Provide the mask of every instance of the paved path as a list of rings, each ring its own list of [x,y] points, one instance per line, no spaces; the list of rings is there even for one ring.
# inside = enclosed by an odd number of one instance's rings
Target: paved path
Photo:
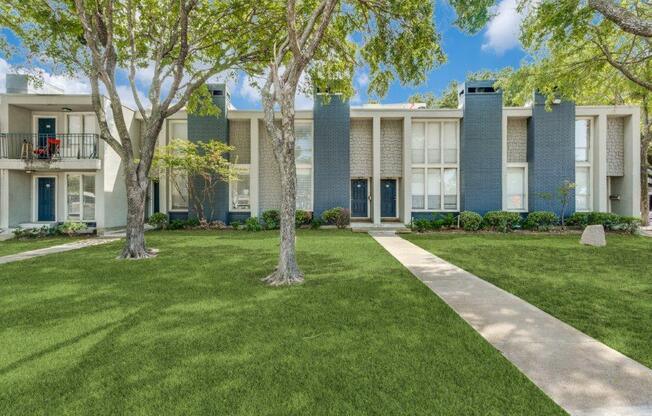
[[[652,415],[652,370],[597,341],[515,296],[439,258],[392,233],[380,232],[370,235],[434,292],[560,406],[572,415],[587,416]]]
[[[17,261],[29,259],[46,255],[80,249],[86,247],[108,243],[118,240],[118,238],[91,238],[74,242],[38,249],[0,257],[0,264],[3,264]]]

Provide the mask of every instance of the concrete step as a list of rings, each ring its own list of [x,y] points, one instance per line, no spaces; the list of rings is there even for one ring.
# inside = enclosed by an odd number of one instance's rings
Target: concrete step
[[[410,233],[411,230],[401,223],[386,223],[376,224],[368,222],[364,222],[356,223],[355,222],[350,225],[352,232],[380,232],[387,231],[385,232],[406,233]]]

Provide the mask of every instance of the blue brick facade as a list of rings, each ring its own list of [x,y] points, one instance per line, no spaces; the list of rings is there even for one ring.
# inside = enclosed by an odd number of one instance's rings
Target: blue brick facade
[[[535,93],[532,116],[528,125],[527,153],[528,165],[528,197],[529,211],[548,210],[561,214],[561,203],[556,196],[557,191],[566,181],[575,182],[575,103],[563,101],[552,105],[551,112],[545,109],[545,97]],[[567,215],[575,211],[575,196],[572,190],[566,211]],[[551,200],[543,195],[554,196]]]
[[[226,94],[226,89],[224,84],[207,84],[213,98],[213,103],[220,109],[220,113],[216,116],[208,116],[192,114],[188,114],[188,137],[190,141],[201,141],[218,140],[228,144],[229,133],[227,115],[228,110]],[[229,218],[229,188],[228,183],[219,180],[214,193],[214,199],[211,201],[204,201],[205,212],[208,217],[212,210],[213,213],[211,220],[216,220],[228,222]],[[195,178],[191,179],[198,190],[202,182]],[[189,210],[189,216],[195,216],[194,210],[191,203]]]
[[[493,92],[493,81],[469,81],[465,83],[463,92],[460,97],[463,103],[463,119],[461,123],[460,140],[460,198],[461,210],[468,210],[477,212],[482,215],[488,211],[502,210],[502,92]]]
[[[322,95],[316,95],[313,112],[314,130],[313,134],[314,146],[314,188],[313,209],[317,217],[325,210],[339,206],[348,208],[350,203],[350,105],[348,100],[343,100],[339,95],[332,95],[327,98]]]

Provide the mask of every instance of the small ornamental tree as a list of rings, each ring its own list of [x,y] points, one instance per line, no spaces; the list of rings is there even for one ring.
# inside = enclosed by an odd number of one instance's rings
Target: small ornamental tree
[[[181,195],[187,194],[189,199],[188,203],[193,209],[200,221],[206,221],[213,218],[213,204],[205,204],[205,201],[214,201],[217,183],[237,180],[237,172],[233,165],[226,159],[225,154],[231,152],[234,148],[216,140],[205,142],[192,142],[180,139],[174,139],[168,145],[157,148],[153,160],[151,175],[153,180],[159,180],[166,172],[171,183]],[[210,209],[206,213],[206,207]]]

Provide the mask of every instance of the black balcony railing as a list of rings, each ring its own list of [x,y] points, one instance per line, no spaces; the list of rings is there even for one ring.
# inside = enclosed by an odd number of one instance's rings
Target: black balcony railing
[[[46,134],[14,133],[0,133],[0,159],[45,160],[80,159],[98,159],[98,151],[99,135],[90,133]]]

